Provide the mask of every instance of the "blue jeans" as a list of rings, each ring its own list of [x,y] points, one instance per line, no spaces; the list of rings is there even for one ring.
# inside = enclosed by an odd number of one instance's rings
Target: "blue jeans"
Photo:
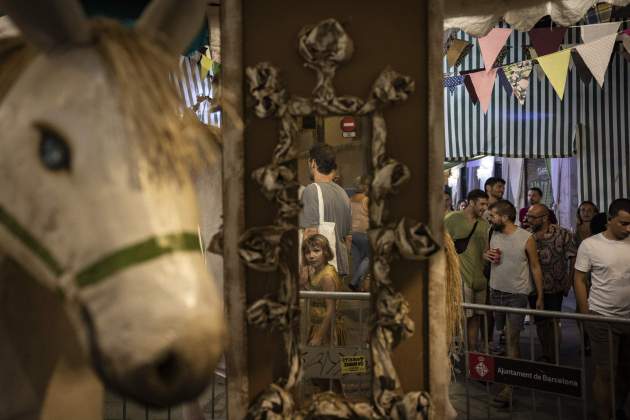
[[[370,246],[367,233],[359,232],[352,232],[352,265],[353,263],[352,272],[352,278],[350,284],[353,286],[358,287],[362,278],[367,272],[369,270],[370,262],[369,258],[370,254]]]

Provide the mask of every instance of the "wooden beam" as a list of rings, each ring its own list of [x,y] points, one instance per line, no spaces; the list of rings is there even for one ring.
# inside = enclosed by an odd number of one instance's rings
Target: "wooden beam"
[[[444,186],[443,173],[444,148],[443,105],[443,85],[437,82],[442,79],[442,67],[443,59],[442,44],[443,0],[432,0],[427,3],[428,25],[427,23],[428,76],[427,94],[428,124],[426,138],[429,139],[427,164],[428,168],[427,186],[428,192],[428,224],[436,240],[441,244],[443,243],[443,190]],[[429,386],[434,408],[433,418],[447,418],[448,394],[450,371],[448,358],[446,322],[445,259],[444,252],[440,251],[429,260],[428,293],[428,350],[430,363],[428,366]]]
[[[223,3],[221,7],[221,43],[222,49],[222,103],[225,104],[222,114],[223,149],[223,209],[224,231],[224,290],[226,314],[230,337],[226,354],[227,391],[227,417],[237,419],[245,418],[248,404],[247,325],[245,316],[246,298],[245,271],[239,259],[238,240],[244,230],[244,183],[243,84],[242,33],[242,0],[232,0]]]

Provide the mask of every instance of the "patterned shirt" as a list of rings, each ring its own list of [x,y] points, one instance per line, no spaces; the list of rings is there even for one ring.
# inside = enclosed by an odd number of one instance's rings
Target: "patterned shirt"
[[[561,292],[565,293],[569,291],[571,287],[571,280],[570,276],[571,268],[569,263],[571,258],[576,256],[577,252],[577,248],[573,236],[570,231],[557,225],[549,225],[548,231],[540,238],[535,236],[537,249],[543,276],[543,287],[544,293],[557,293]]]

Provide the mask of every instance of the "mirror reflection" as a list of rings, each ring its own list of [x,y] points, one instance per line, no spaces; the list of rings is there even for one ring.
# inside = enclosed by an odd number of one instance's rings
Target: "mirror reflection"
[[[368,400],[371,386],[368,321],[369,317],[370,252],[367,231],[369,226],[368,203],[371,134],[371,118],[350,115],[326,116],[311,116],[303,118],[301,131],[298,137],[298,180],[300,184],[300,198],[303,206],[299,219],[300,234],[299,267],[301,318],[300,333],[304,372],[299,394],[301,400],[306,403],[312,394],[328,390],[339,393],[352,400]]]

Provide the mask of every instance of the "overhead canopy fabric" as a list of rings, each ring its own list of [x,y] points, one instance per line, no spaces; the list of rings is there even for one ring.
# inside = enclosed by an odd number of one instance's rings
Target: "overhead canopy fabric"
[[[529,86],[524,105],[520,105],[516,97],[495,85],[487,115],[483,113],[479,105],[474,105],[468,92],[463,86],[458,88],[451,95],[445,88],[444,101],[444,120],[446,140],[446,159],[468,159],[481,154],[509,157],[528,158],[568,157],[574,154],[574,139],[579,116],[576,94],[578,85],[578,78],[575,72],[570,73],[567,82],[566,96],[563,101],[557,97],[551,84],[546,77],[541,82],[533,73],[542,71],[537,65],[529,78]],[[530,45],[527,33],[514,31],[508,40],[509,52],[504,63],[518,62],[526,59],[523,46]],[[484,67],[477,43],[477,38],[460,31],[456,37],[474,43],[473,48],[457,71],[470,70]],[[577,42],[576,31],[569,31],[569,42]],[[444,72],[447,73],[453,69],[444,64]]]
[[[532,74],[525,104],[521,106],[515,97],[499,87],[495,87],[488,113],[484,115],[479,105],[474,105],[466,89],[462,85],[451,94],[444,89],[444,113],[446,158],[452,160],[468,159],[481,154],[521,158],[578,157],[579,200],[591,199],[603,209],[614,199],[620,197],[630,197],[630,95],[630,63],[616,51],[608,68],[602,89],[593,79],[586,86],[581,80],[575,68],[568,73],[563,101],[559,99],[546,76],[541,81]],[[525,60],[523,46],[530,45],[527,33],[514,31],[507,43],[511,48],[505,63]],[[468,40],[475,45],[458,70],[476,69],[483,66],[475,38],[460,31],[456,37]],[[567,31],[563,44],[581,43],[579,29],[573,28]],[[452,71],[445,62],[444,73]],[[541,72],[538,65],[533,72]]]
[[[199,65],[188,57],[180,57],[180,63],[181,77],[176,80],[176,86],[187,107],[192,108],[196,107],[195,111],[200,121],[206,124],[219,126],[219,116],[217,112],[213,112],[210,101],[206,99],[214,96],[211,77],[209,76],[202,78],[200,72]]]
[[[593,80],[586,86],[580,82],[580,111],[585,124],[581,124],[578,132],[576,145],[577,147],[580,196],[580,200],[590,200],[599,205],[600,210],[605,211],[610,203],[617,198],[630,198],[630,63],[619,54],[615,53],[602,88]]]
[[[542,18],[548,15],[559,25],[567,27],[574,24],[584,17],[589,8],[593,7],[593,0],[561,0],[553,1],[523,0],[446,0],[445,5],[445,14],[444,29],[460,29],[472,35],[479,36],[484,36],[502,20],[516,30],[523,31],[529,31]],[[630,4],[630,0],[601,0],[602,3],[606,2],[617,6],[624,6]]]

